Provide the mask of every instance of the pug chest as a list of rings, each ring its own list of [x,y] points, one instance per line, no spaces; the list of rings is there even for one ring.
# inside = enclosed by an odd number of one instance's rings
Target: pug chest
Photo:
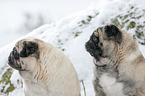
[[[110,74],[109,73],[105,73],[101,75],[99,79],[99,83],[101,86],[103,91],[105,92],[106,96],[125,96],[123,93],[123,86],[124,84],[120,82],[117,82],[117,79],[114,77],[110,76]]]

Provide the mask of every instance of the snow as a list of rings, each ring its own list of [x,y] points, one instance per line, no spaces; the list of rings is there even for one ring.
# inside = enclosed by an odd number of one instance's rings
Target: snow
[[[72,14],[74,14],[86,9],[90,6],[93,1],[93,0],[54,0],[12,0],[14,1],[8,0],[0,0],[0,22],[1,20],[0,25],[0,40],[1,40],[5,41],[0,43],[0,47],[1,47],[8,44],[13,40],[15,40],[15,38],[18,38],[27,34],[31,30],[27,30],[23,28],[26,22],[27,25],[27,22],[32,24],[33,25],[34,25],[40,21],[36,20],[38,19],[38,16],[42,16],[44,21],[43,22],[44,24],[49,23],[57,22],[61,19]],[[26,16],[26,15],[30,15],[32,17],[30,21],[28,19]],[[96,1],[98,0],[94,0]],[[8,38],[10,39],[7,39]]]
[[[16,89],[12,92],[8,95],[10,96],[24,96],[22,95],[23,93],[23,88],[18,88]]]
[[[93,96],[95,95],[92,82],[93,78],[93,68],[94,66],[92,58],[85,50],[85,43],[89,38],[89,37],[96,28],[101,26],[103,25],[110,24],[112,18],[113,18],[119,14],[125,14],[126,10],[128,9],[130,4],[134,5],[134,3],[141,8],[144,9],[144,6],[145,2],[142,0],[131,0],[133,1],[125,0],[102,0],[92,1],[97,3],[89,3],[89,0],[78,1],[78,0],[71,1],[69,2],[64,0],[63,5],[57,8],[57,4],[55,3],[57,2],[61,3],[59,0],[55,0],[57,1],[55,2],[50,1],[49,4],[49,12],[45,14],[48,16],[48,13],[54,13],[49,15],[52,15],[50,16],[53,22],[43,25],[29,33],[29,34],[25,35],[19,34],[23,37],[15,36],[15,38],[10,38],[10,41],[14,40],[14,41],[4,47],[0,48],[0,58],[1,56],[0,65],[0,69],[4,67],[9,68],[6,63],[7,59],[7,58],[15,43],[19,40],[26,37],[33,37],[38,38],[50,43],[56,47],[62,49],[67,56],[69,57],[73,64],[76,70],[79,77],[79,80],[84,82],[87,96]],[[10,79],[12,84],[17,88],[14,91],[10,92],[9,96],[22,96],[23,92],[21,81],[21,79],[17,71],[14,71]],[[44,9],[48,5],[47,1],[44,0],[44,2],[35,2],[33,6],[23,1],[24,5],[24,6],[20,5],[19,6],[19,8],[23,9],[25,5],[27,5],[26,10],[30,9],[29,11],[33,13],[34,11],[34,14],[37,10]],[[102,77],[102,78],[106,84],[106,78],[108,82],[111,81],[115,82],[115,80],[111,78]],[[140,45],[141,52],[145,55],[145,50],[144,46]],[[82,96],[84,96],[84,92],[82,83],[80,82],[81,88],[81,92]],[[37,8],[38,3],[43,3],[44,7],[40,6],[42,7],[42,9]],[[89,16],[94,16],[91,21],[87,21],[88,17]],[[134,34],[133,29],[128,31],[130,33]],[[80,21],[84,20],[88,24],[84,24]],[[22,22],[18,20],[16,20],[16,21],[19,25]],[[84,6],[78,6],[83,2],[84,2]],[[9,5],[12,3],[4,2],[3,0],[3,3],[8,3]],[[0,96],[5,96],[5,95],[0,93]],[[19,4],[21,4],[20,1],[16,0]],[[69,5],[71,3],[74,5],[76,4],[76,6]],[[0,70],[0,78],[2,73]],[[123,30],[127,31],[124,27]],[[44,10],[46,11],[42,13],[44,13],[48,10]],[[77,11],[79,13],[74,13]],[[72,13],[74,15],[69,15]],[[34,2],[33,0],[30,2]],[[70,9],[74,8],[74,10]],[[50,10],[53,9],[54,11]],[[18,17],[21,18],[21,16]],[[113,85],[113,83],[110,84]],[[86,8],[84,7],[87,6]],[[57,9],[59,8],[60,10]],[[72,12],[69,11],[71,10]],[[52,12],[57,12],[55,13]],[[0,87],[1,89],[1,84]]]

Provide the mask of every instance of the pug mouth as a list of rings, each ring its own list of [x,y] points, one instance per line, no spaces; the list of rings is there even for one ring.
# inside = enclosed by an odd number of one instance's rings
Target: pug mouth
[[[100,47],[92,42],[93,41],[88,41],[87,43],[86,41],[85,48],[86,46],[86,51],[90,53],[90,55],[94,57],[97,61],[100,61],[99,57],[100,58],[101,55],[102,57],[102,51]]]
[[[24,65],[23,61],[20,61],[20,56],[16,49],[16,47],[14,47],[12,52],[11,52],[9,57],[8,58],[8,62],[9,66],[10,66],[15,69],[21,71],[25,71],[25,68],[24,70],[22,65]]]

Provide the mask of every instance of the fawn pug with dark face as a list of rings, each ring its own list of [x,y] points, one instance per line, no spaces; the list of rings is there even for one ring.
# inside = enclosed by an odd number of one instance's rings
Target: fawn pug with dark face
[[[24,96],[80,96],[80,89],[79,82],[76,71],[75,70],[70,60],[58,49],[54,47],[50,44],[45,42],[38,39],[32,38],[25,38],[27,39],[20,40],[15,46],[10,54],[9,58],[8,59],[8,64],[13,68],[19,71],[20,75],[22,78],[23,82]]]
[[[88,42],[87,41],[85,46],[88,53],[89,51],[90,55],[94,57],[94,62],[95,66],[94,71],[94,78],[93,83],[96,96],[145,96],[145,60],[143,56],[139,50],[138,43],[130,34],[118,28],[114,25],[106,25],[106,26],[98,28],[98,29],[94,31],[92,35],[91,34],[90,39]]]

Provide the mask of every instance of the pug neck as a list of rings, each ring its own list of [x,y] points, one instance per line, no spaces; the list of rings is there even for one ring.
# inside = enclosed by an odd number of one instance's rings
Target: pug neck
[[[100,67],[104,67],[109,65],[113,65],[110,63],[112,63],[112,59],[111,59],[107,57],[100,57],[98,62],[94,57],[93,61],[96,66]]]
[[[122,43],[121,44],[117,44],[116,55],[115,53],[114,61],[119,63],[119,64],[124,61],[129,61],[127,62],[129,62],[131,61],[127,59],[127,60],[126,59],[126,57],[130,58],[129,57],[133,58],[131,54],[135,54],[134,53],[137,55],[140,55],[140,52],[138,52],[139,48],[138,47],[138,42],[134,39],[132,37],[129,33],[124,33],[124,34],[123,38],[124,36],[123,40],[124,39]]]

